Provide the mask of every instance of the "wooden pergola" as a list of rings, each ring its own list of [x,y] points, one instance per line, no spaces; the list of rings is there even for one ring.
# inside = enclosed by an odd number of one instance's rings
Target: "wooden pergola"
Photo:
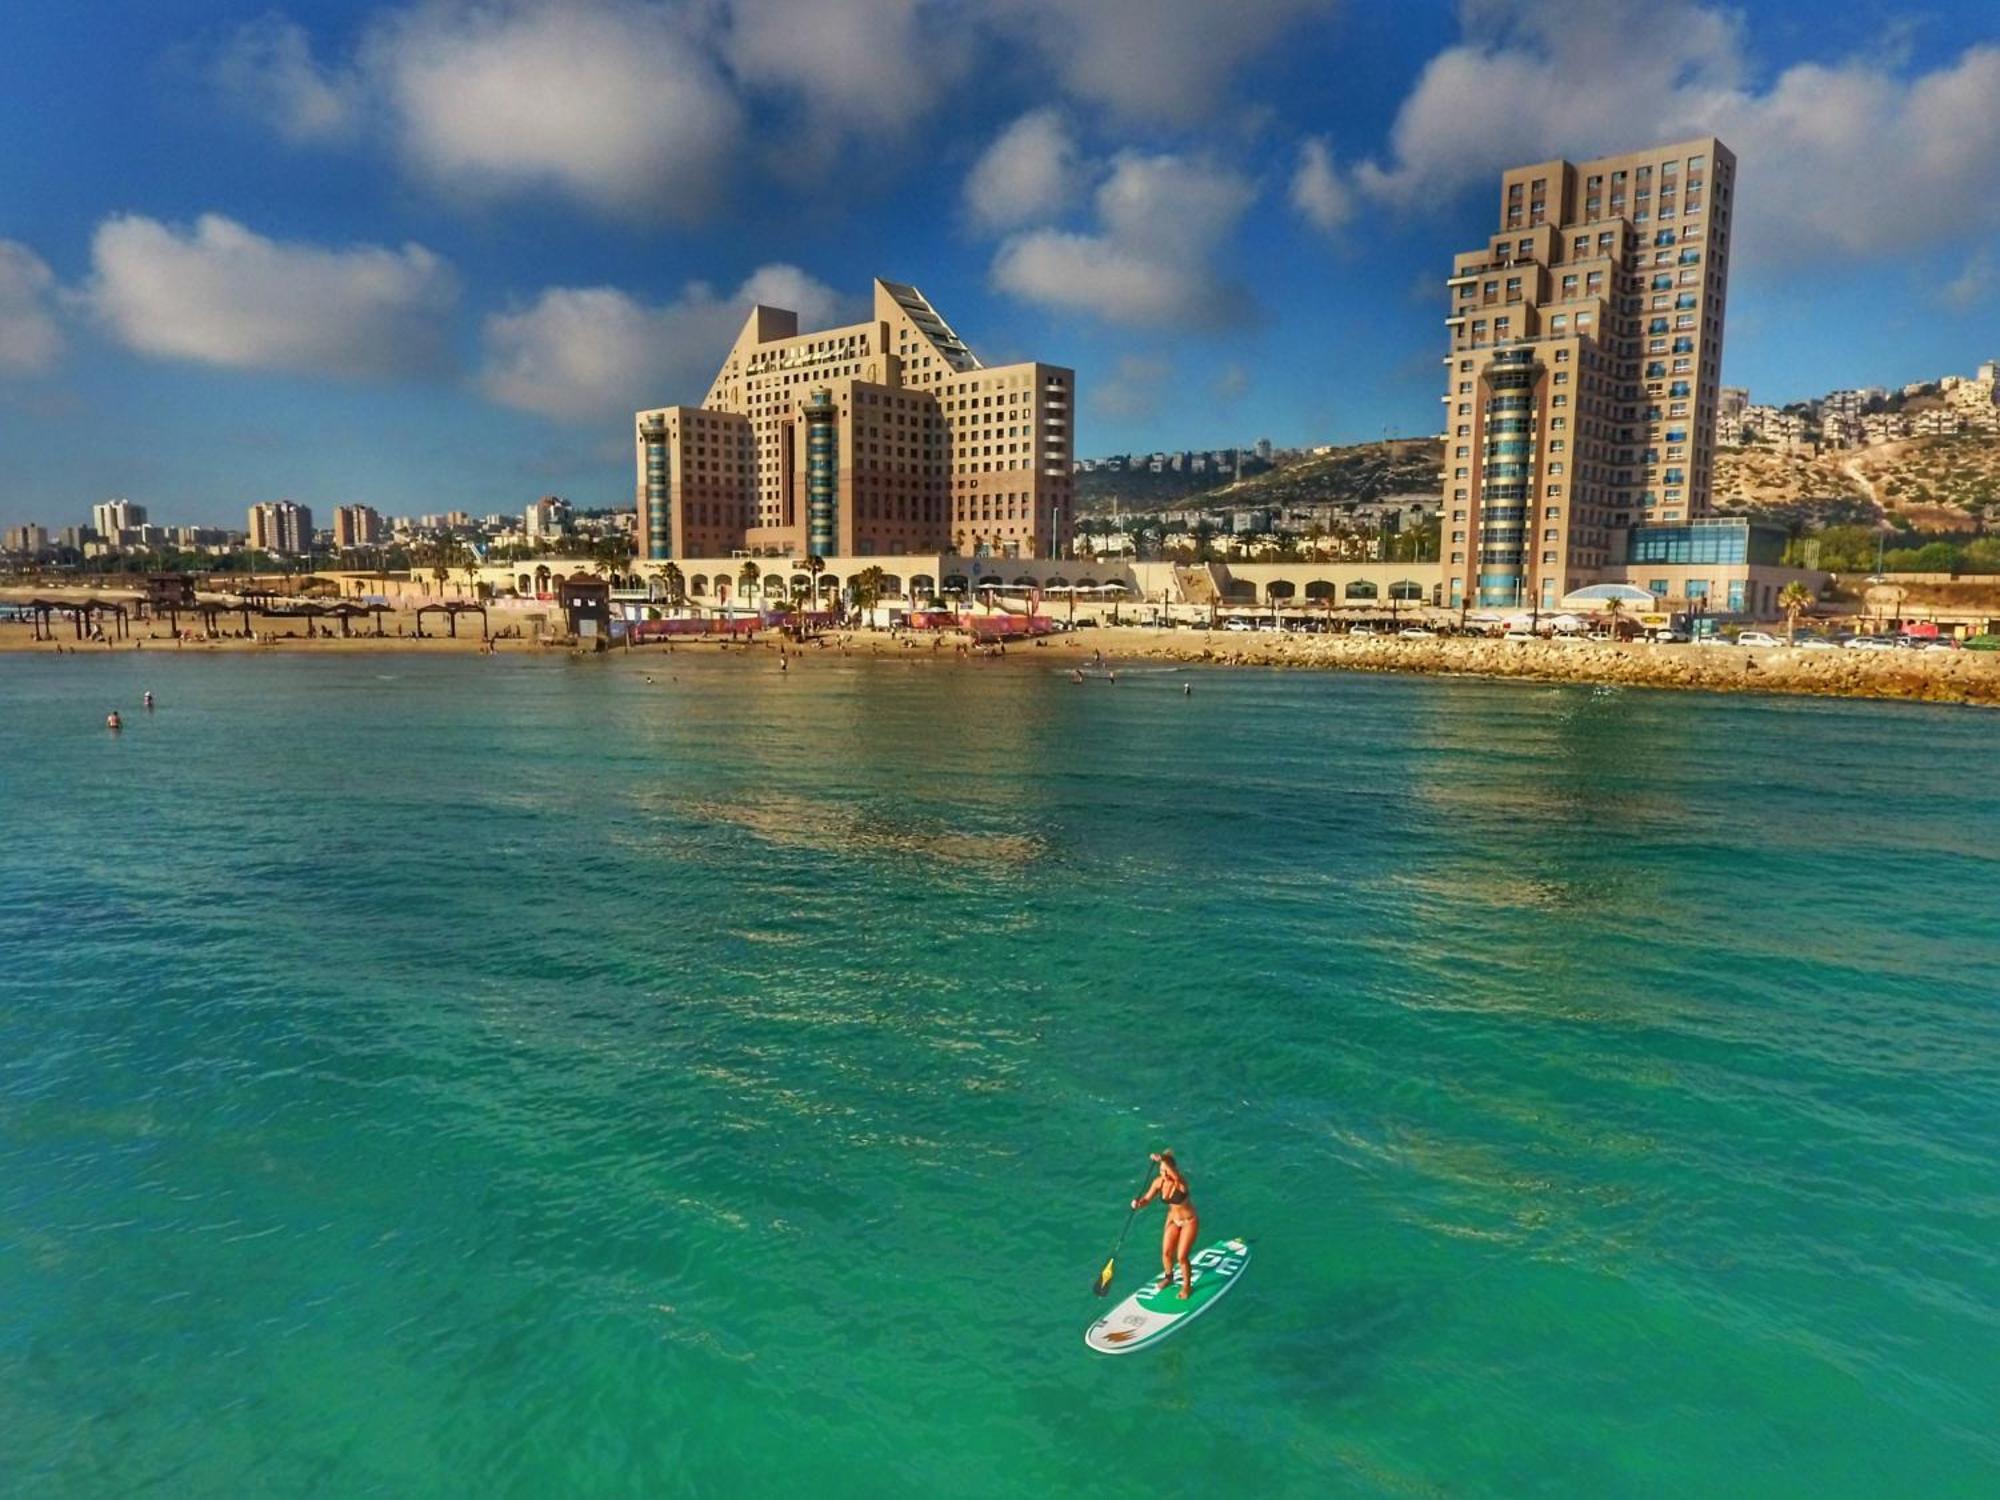
[[[317,620],[331,618],[338,620],[342,637],[352,637],[352,621],[372,615],[375,619],[374,635],[380,636],[384,634],[381,616],[389,607],[383,603],[367,604],[344,600],[328,604],[299,603],[282,606],[267,605],[256,611],[261,617],[275,619],[297,619]]]
[[[456,619],[462,613],[477,613],[481,621],[482,639],[489,638],[488,617],[484,603],[465,601],[430,602],[415,610],[415,636],[424,639],[423,621],[425,614],[440,613],[446,615],[449,637],[456,638]]]
[[[51,616],[64,613],[71,619],[75,636],[80,640],[85,639],[87,625],[93,630],[101,627],[103,615],[114,617],[116,635],[122,639],[129,634],[129,608],[123,603],[105,600],[66,601],[62,600],[35,599],[22,606],[33,614],[34,636],[35,641],[55,640]]]

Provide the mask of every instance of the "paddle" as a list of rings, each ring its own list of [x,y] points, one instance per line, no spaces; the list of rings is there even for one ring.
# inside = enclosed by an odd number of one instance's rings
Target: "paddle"
[[[1135,1206],[1128,1212],[1128,1216],[1113,1248],[1097,1278],[1093,1288],[1094,1295],[1101,1297],[1107,1293],[1114,1276],[1115,1259],[1129,1230],[1138,1210]],[[1148,1184],[1152,1180],[1149,1174]]]

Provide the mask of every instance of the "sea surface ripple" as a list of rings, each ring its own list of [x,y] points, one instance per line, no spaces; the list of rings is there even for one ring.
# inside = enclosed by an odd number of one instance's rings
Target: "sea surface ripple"
[[[2000,1404],[2000,717],[1959,709],[1254,671],[1162,672],[1075,684],[1045,663],[647,658],[182,659],[146,653],[0,662],[0,1492],[41,1495],[583,1495],[1930,1496],[1995,1494]],[[1244,1286],[1157,1351],[1104,1361],[1083,1350],[1090,1280],[1160,1145],[1181,1153],[1204,1229],[1255,1241]],[[1120,1294],[1157,1264],[1158,1217],[1144,1218],[1119,1257]]]

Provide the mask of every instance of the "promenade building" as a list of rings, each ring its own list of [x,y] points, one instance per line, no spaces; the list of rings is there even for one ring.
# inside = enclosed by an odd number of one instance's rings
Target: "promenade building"
[[[1579,163],[1556,160],[1513,168],[1501,176],[1497,227],[1483,246],[1457,256],[1448,282],[1444,590],[1452,605],[1548,608],[1574,588],[1624,570],[1616,533],[1654,524],[1684,525],[1709,511],[1735,171],[1734,155],[1712,136]]]
[[[878,279],[873,284],[872,318],[853,325],[801,334],[795,311],[754,306],[701,404],[638,411],[634,438],[640,561],[755,555],[869,557],[939,552],[1012,558],[1066,557],[1073,532],[1072,494],[1074,378],[1070,370],[1036,361],[988,368],[915,287]]]
[[[333,537],[336,548],[346,548],[377,545],[384,539],[385,531],[382,516],[373,508],[367,505],[337,506],[334,517]]]
[[[308,552],[314,536],[311,509],[287,500],[252,504],[248,510],[248,546],[254,550],[296,555]]]

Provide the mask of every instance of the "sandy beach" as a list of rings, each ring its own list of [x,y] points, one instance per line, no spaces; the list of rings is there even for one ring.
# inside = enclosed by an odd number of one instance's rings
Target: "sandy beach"
[[[801,646],[771,633],[751,644],[698,642],[652,643],[630,648],[631,654],[722,653],[774,665],[781,652],[805,662],[825,653],[859,654],[958,662],[1028,657],[1114,671],[1120,662],[1144,660],[1255,667],[1433,674],[1729,692],[1791,693],[2000,706],[2000,653],[1961,651],[1860,651],[1670,645],[1594,640],[1512,641],[1442,636],[1428,639],[1130,627],[1105,625],[999,648],[972,646],[959,636],[859,631],[834,632]],[[36,642],[27,623],[0,623],[0,651],[103,653],[109,651],[342,654],[359,652],[552,653],[579,649],[561,639],[505,638],[484,642],[474,626],[458,635],[414,635],[412,620],[389,617],[383,636],[278,634],[177,642],[165,631],[137,625],[125,641],[77,643],[65,628],[54,641]]]

